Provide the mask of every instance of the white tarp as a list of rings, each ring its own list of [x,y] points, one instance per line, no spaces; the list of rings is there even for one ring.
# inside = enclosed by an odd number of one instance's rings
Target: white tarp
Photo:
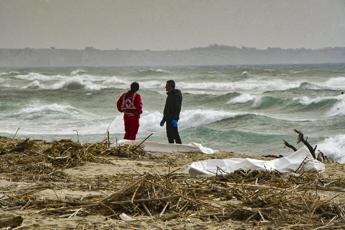
[[[168,153],[181,152],[179,153],[188,152],[198,152],[206,154],[212,154],[218,151],[210,148],[205,147],[198,143],[180,144],[168,144],[155,142],[147,141],[142,144],[144,148],[145,151],[154,152],[161,152]],[[122,140],[118,141],[118,144],[138,144],[141,142],[139,141]]]
[[[285,157],[275,159],[269,161],[246,158],[215,159],[206,160],[194,162],[187,168],[186,172],[193,175],[197,174],[201,174],[212,175],[223,173],[231,173],[235,171],[240,169],[245,170],[266,170],[273,171],[275,170],[283,173],[290,172],[295,172],[299,167],[306,171],[316,171],[321,172],[325,170],[324,164],[314,159],[313,158],[308,150],[304,146],[297,151]]]

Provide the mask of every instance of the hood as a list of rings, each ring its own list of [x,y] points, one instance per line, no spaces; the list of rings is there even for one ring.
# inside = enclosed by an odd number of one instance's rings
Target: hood
[[[176,89],[172,90],[173,91],[166,93],[169,95],[181,95],[181,91],[179,89]]]

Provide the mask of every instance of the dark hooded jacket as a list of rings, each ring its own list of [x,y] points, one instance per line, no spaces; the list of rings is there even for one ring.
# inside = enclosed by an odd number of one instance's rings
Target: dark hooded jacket
[[[167,93],[168,96],[167,96],[163,114],[164,115],[163,118],[165,121],[169,120],[179,120],[180,110],[181,112],[182,98],[181,90],[175,89],[170,92]]]

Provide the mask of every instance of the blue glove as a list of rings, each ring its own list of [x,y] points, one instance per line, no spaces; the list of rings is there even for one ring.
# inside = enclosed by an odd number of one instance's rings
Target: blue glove
[[[177,127],[178,125],[178,121],[176,120],[172,120],[171,123],[173,127]]]
[[[160,123],[160,126],[164,126],[165,120],[163,118]]]

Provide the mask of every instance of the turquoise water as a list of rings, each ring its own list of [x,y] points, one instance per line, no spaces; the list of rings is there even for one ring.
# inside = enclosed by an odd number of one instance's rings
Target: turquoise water
[[[260,154],[285,154],[290,150],[283,148],[282,140],[284,139],[297,146],[294,128],[299,129],[307,135],[311,143],[318,144],[320,149],[339,161],[345,161],[345,94],[345,64],[327,64],[323,65],[283,65],[261,66],[227,66],[171,67],[93,68],[70,68],[0,69],[0,135],[12,136],[19,127],[18,136],[51,140],[62,138],[70,138],[77,139],[77,132],[82,142],[97,142],[103,139],[108,128],[114,141],[123,137],[123,125],[122,116],[115,108],[116,99],[127,89],[132,81],[139,81],[140,90],[144,103],[144,111],[140,121],[139,138],[143,138],[153,132],[152,140],[166,142],[165,129],[159,126],[166,95],[164,90],[165,82],[170,79],[175,80],[177,86],[183,93],[183,106],[179,126],[181,136],[184,143],[197,142],[216,149],[232,151],[252,152]]]

